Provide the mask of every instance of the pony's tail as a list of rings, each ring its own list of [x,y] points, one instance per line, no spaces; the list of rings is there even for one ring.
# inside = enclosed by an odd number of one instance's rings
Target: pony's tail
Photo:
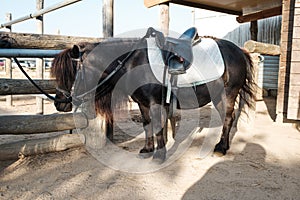
[[[240,97],[247,105],[248,106],[253,109],[255,108],[254,103],[256,99],[255,93],[256,89],[256,84],[254,78],[255,77],[254,70],[254,65],[249,53],[244,49],[242,49],[244,53],[247,63],[247,73],[245,82],[241,89],[239,93]]]

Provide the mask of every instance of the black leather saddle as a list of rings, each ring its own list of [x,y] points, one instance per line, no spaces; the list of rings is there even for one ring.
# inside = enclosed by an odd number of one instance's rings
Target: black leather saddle
[[[163,59],[165,63],[168,67],[168,73],[176,75],[185,73],[192,63],[193,59],[193,53],[192,48],[195,37],[196,38],[197,34],[197,30],[194,26],[185,31],[179,38],[165,37],[164,37],[163,33],[159,32],[152,28],[148,28],[147,34],[151,34],[152,37],[155,37],[156,42],[157,46],[161,49],[163,57]]]

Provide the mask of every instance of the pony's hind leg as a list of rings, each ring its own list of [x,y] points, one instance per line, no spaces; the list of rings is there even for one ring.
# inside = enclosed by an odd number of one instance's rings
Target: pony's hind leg
[[[222,133],[221,138],[219,142],[215,147],[214,152],[219,153],[225,155],[230,146],[229,141],[229,136],[232,125],[235,118],[235,114],[234,110],[235,100],[238,94],[234,94],[230,93],[232,94],[227,94],[226,97],[223,94],[220,100],[215,106],[219,113],[222,121],[224,122],[223,125]]]

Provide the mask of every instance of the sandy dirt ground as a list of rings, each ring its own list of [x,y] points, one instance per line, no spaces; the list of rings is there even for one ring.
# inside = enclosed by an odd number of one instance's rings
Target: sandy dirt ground
[[[257,102],[257,109],[254,119],[246,126],[239,126],[232,130],[234,136],[232,140],[231,147],[226,156],[220,157],[210,154],[204,158],[200,158],[201,147],[205,141],[205,132],[202,128],[195,134],[192,142],[180,157],[161,169],[146,173],[132,173],[114,169],[100,162],[84,147],[71,149],[66,151],[22,158],[18,160],[0,161],[0,199],[121,199],[156,199],[161,200],[174,199],[200,199],[211,200],[254,199],[271,199],[276,200],[300,198],[300,155],[299,151],[300,133],[290,124],[280,124],[273,122],[274,114],[275,99],[268,98],[263,101]],[[8,107],[3,99],[0,102],[0,114],[31,114],[35,112],[34,99],[27,97],[18,97],[13,107]],[[211,106],[209,105],[199,110],[202,112],[199,127],[209,127]],[[142,146],[141,142],[134,144],[120,142],[120,147],[136,154]],[[0,137],[0,144],[26,138],[29,139],[36,136],[29,135],[24,137],[18,137],[9,135]],[[51,103],[47,102],[45,106],[48,113],[56,112]],[[117,140],[121,133],[116,133]]]

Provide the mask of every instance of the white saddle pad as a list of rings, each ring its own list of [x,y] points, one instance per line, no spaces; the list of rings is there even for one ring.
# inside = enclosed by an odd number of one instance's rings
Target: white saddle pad
[[[217,44],[213,39],[209,38],[202,38],[200,43],[199,43],[193,47],[193,62],[189,69],[187,70],[185,74],[178,75],[177,87],[189,87],[206,83],[215,80],[219,78],[223,75],[224,71],[224,62],[220,51]],[[147,38],[148,52],[148,57],[151,68],[153,73],[158,81],[164,85],[168,85],[168,83],[163,83],[164,69],[164,64],[162,56],[160,49],[156,45],[155,38]]]

